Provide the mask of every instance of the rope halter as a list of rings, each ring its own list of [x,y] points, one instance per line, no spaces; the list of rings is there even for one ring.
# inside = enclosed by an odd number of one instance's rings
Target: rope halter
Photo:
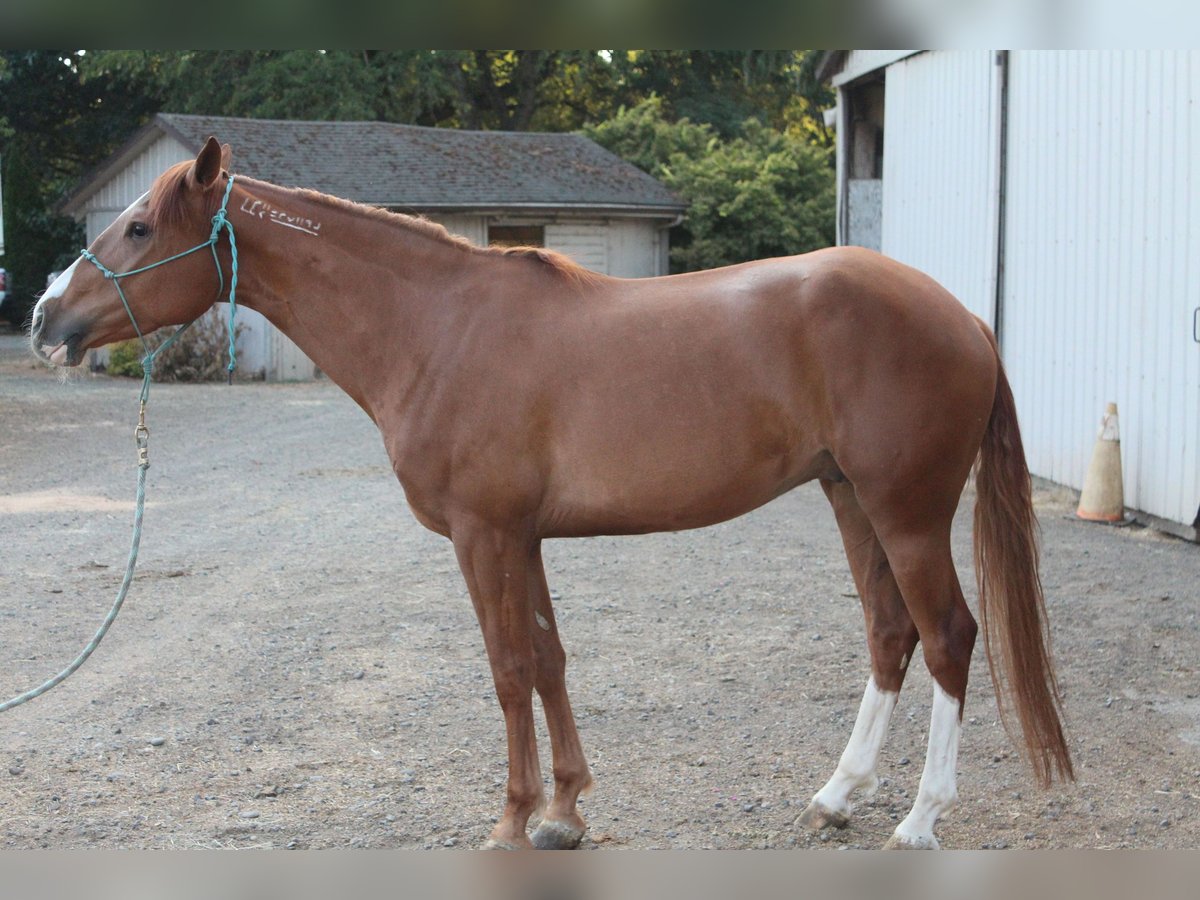
[[[238,277],[238,257],[234,227],[227,217],[227,207],[236,176],[230,174],[220,207],[211,220],[212,228],[208,240],[193,247],[162,260],[125,272],[115,272],[106,266],[88,249],[81,250],[81,258],[95,265],[105,278],[112,282],[145,352],[142,362],[143,373],[142,402],[146,400],[155,358],[193,324],[195,320],[182,326],[157,348],[152,351],[136,319],[120,283],[122,279],[162,266],[206,248],[210,249],[219,280],[218,297],[224,289],[224,275],[216,252],[222,229],[228,232],[231,251],[231,276],[229,288],[228,352],[229,358],[227,369],[230,384],[236,365],[235,334],[236,305],[236,289]]]

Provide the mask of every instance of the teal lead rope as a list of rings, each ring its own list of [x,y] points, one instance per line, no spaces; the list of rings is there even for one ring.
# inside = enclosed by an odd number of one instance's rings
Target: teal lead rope
[[[229,294],[229,361],[227,369],[230,384],[236,363],[235,341],[236,291],[238,271],[238,260],[234,227],[227,217],[227,206],[235,176],[230,175],[220,208],[212,218],[212,231],[207,241],[171,257],[131,271],[116,273],[106,267],[88,249],[81,252],[82,258],[94,264],[114,285],[146,354],[142,360],[143,378],[140,395],[139,420],[135,430],[135,440],[138,456],[138,472],[134,520],[130,551],[124,576],[113,605],[92,639],[66,668],[40,685],[0,704],[0,713],[34,699],[55,687],[81,667],[97,648],[116,618],[124,602],[134,574],[140,542],[144,508],[146,473],[149,466],[148,451],[149,431],[145,423],[145,414],[155,357],[193,324],[189,322],[175,331],[162,345],[152,351],[136,320],[120,285],[120,279],[161,266],[208,247],[211,251],[219,279],[218,298],[224,289],[224,279],[216,249],[222,229],[228,232],[231,250],[231,274]]]
[[[149,465],[146,455],[146,438],[148,434],[144,425],[140,425],[137,438],[139,454],[136,505],[130,553],[125,573],[116,598],[108,614],[91,640],[71,663],[58,674],[41,684],[0,704],[1,713],[35,698],[52,689],[80,668],[98,646],[115,619],[124,601],[132,580],[140,542],[145,494],[146,471]]]

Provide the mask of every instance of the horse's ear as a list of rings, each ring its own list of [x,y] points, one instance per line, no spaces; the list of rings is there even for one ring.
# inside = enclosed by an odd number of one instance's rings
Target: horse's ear
[[[192,174],[196,185],[203,189],[212,185],[220,174],[223,162],[223,150],[216,138],[210,136],[199,153],[193,167]]]
[[[226,171],[231,171],[232,155],[232,149],[230,144],[225,143],[221,145],[221,167]]]

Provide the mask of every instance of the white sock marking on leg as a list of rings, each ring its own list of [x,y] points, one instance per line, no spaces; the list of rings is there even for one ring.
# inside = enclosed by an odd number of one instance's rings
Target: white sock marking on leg
[[[957,799],[956,784],[956,767],[960,730],[960,705],[935,682],[933,704],[926,761],[915,803],[909,814],[895,830],[896,837],[905,844],[921,847],[938,847],[932,830],[938,818],[953,807]]]
[[[878,690],[872,675],[868,681],[852,733],[834,774],[826,785],[812,799],[833,812],[848,814],[850,810],[849,797],[856,789],[865,788],[872,792],[877,784],[876,771],[879,753],[886,737],[890,719],[898,698],[898,693]]]

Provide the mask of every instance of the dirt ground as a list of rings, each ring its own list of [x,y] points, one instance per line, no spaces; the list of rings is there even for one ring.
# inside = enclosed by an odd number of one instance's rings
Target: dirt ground
[[[153,387],[148,418],[152,434],[145,530],[138,573],[124,611],[99,651],[80,672],[50,694],[0,717],[0,848],[136,847],[475,848],[502,807],[505,764],[502,724],[476,623],[449,544],[412,519],[372,424],[333,384],[320,384]],[[920,775],[932,688],[923,666],[913,664],[881,762],[881,786],[844,831],[809,834],[793,821],[834,767],[848,736],[869,670],[861,615],[835,527],[819,488],[807,486],[742,519],[693,533],[550,542],[544,553],[568,654],[573,703],[598,786],[581,807],[591,826],[584,848],[878,848],[911,804]],[[1072,519],[1074,494],[1044,487],[1036,497],[1045,537],[1043,571],[1078,783],[1039,791],[998,721],[982,653],[975,656],[959,762],[960,804],[937,829],[946,848],[1200,847],[1200,547],[1141,528],[1085,525]],[[61,669],[91,635],[112,601],[127,553],[134,486],[135,382],[86,375],[65,381],[25,357],[18,337],[3,335],[0,349],[0,700]],[[968,495],[954,537],[960,577],[973,598]]]

